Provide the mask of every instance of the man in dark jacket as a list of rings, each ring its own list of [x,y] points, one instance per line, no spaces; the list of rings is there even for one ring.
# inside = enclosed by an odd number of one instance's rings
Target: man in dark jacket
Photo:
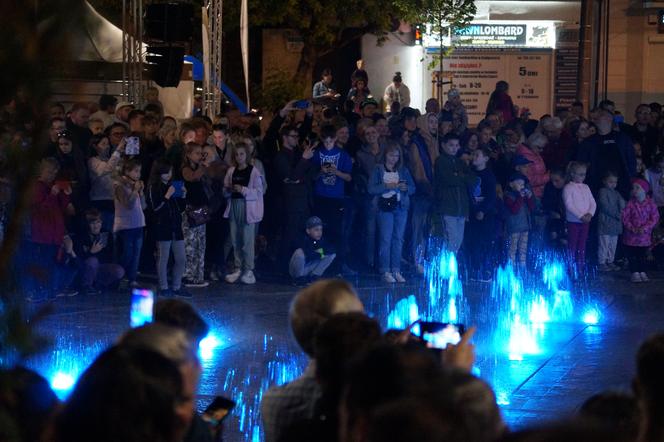
[[[613,116],[608,110],[600,109],[596,115],[597,134],[586,139],[580,146],[576,156],[576,160],[589,164],[586,182],[595,195],[601,187],[603,176],[609,171],[614,171],[618,176],[618,184],[617,189],[626,200],[630,199],[631,185],[631,178],[636,176],[636,161],[634,148],[630,137],[622,132],[613,131]]]
[[[442,219],[443,235],[448,250],[455,253],[459,250],[464,236],[465,222],[468,217],[470,204],[468,191],[477,185],[478,179],[465,162],[456,156],[460,146],[460,140],[458,135],[451,133],[446,135],[441,139],[442,151],[435,164],[434,175],[434,193],[438,211]]]
[[[288,125],[281,128],[281,149],[274,158],[274,173],[276,177],[277,185],[283,204],[279,209],[281,230],[280,262],[286,262],[291,251],[293,244],[310,214],[311,184],[313,168],[307,158],[303,158],[303,152],[298,147],[298,139],[299,135],[295,126]],[[307,155],[313,156],[313,146],[307,145],[305,151]]]
[[[656,128],[651,125],[651,107],[647,104],[640,104],[636,109],[635,113],[636,121],[632,126],[627,126],[626,131],[630,136],[634,143],[639,143],[641,147],[642,157],[644,163],[647,167],[651,167],[653,163],[653,157],[657,151],[658,137],[658,132]]]

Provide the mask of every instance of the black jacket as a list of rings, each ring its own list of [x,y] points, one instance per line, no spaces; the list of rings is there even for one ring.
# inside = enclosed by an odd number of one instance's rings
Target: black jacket
[[[171,185],[160,182],[149,186],[147,194],[147,201],[150,208],[153,212],[154,219],[152,227],[154,228],[155,239],[158,241],[183,240],[182,221],[182,213],[185,207],[184,199],[172,197],[166,200],[165,195]]]

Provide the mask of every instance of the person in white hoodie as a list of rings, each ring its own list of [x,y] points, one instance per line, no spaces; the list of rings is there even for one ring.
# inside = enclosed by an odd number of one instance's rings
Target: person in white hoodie
[[[585,254],[586,246],[589,230],[590,222],[595,213],[597,206],[589,187],[584,182],[586,177],[587,167],[584,163],[576,162],[570,162],[567,169],[568,181],[563,190],[563,201],[565,206],[568,235],[568,246],[570,266],[576,265],[577,277],[583,273],[585,266]]]

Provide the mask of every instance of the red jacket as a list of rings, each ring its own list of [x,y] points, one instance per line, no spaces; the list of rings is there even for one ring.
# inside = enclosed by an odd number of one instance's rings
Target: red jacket
[[[70,202],[69,196],[61,192],[56,195],[51,194],[51,186],[39,180],[35,186],[31,214],[31,237],[33,242],[41,244],[62,245],[65,232],[65,210]]]

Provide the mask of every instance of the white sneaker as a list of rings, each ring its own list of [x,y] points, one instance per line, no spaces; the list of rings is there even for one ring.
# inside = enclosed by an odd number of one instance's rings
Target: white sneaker
[[[641,275],[639,272],[632,272],[630,280],[634,283],[638,283],[643,282]]]
[[[235,283],[240,277],[242,273],[241,274],[241,270],[238,269],[238,270],[226,275],[225,280],[228,283]]]
[[[240,279],[242,283],[247,284],[254,284],[256,283],[256,279],[252,270],[246,270],[242,275]]]
[[[646,282],[650,281],[646,273],[644,272],[640,272],[640,277],[642,282]]]
[[[396,281],[396,282],[403,283],[407,281],[405,279],[400,272],[393,272],[393,276]]]
[[[396,281],[396,280],[393,275],[389,272],[385,272],[383,275],[383,281],[389,283],[395,283]]]

